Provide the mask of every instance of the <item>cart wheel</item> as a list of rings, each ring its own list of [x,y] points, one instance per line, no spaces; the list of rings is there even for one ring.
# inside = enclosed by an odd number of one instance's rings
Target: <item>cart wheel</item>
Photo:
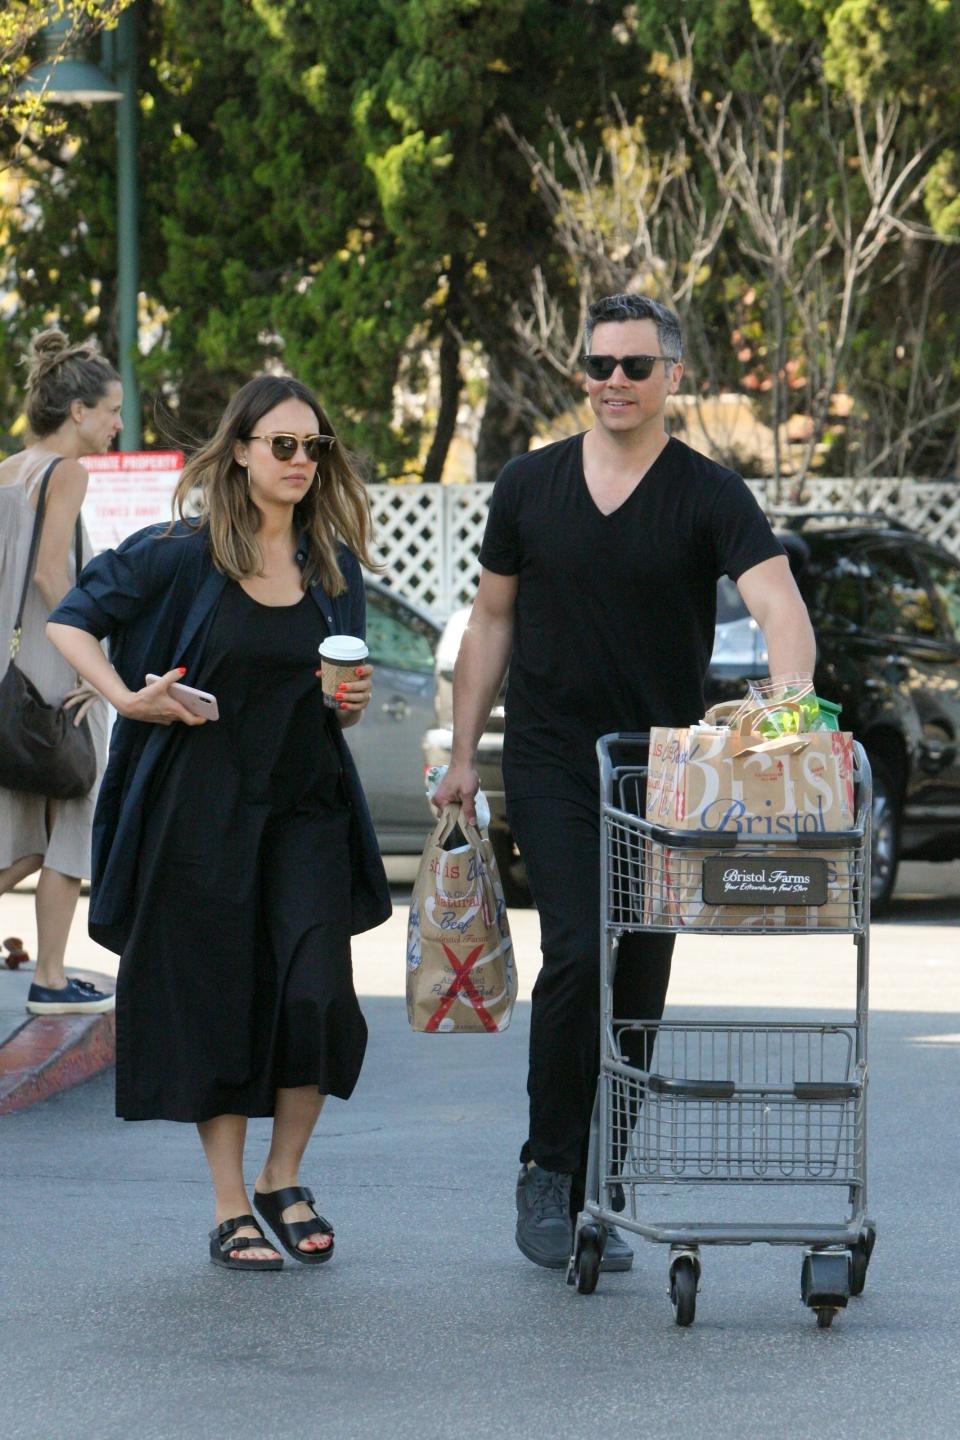
[[[850,1293],[852,1297],[861,1296],[865,1285],[868,1262],[862,1240],[852,1245],[851,1252]]]
[[[578,1293],[583,1294],[590,1294],[594,1292],[598,1282],[600,1270],[600,1257],[598,1252],[591,1247],[581,1252],[577,1268],[576,1284]]]
[[[801,1301],[816,1313],[818,1327],[827,1329],[832,1323],[835,1313],[846,1306],[851,1292],[851,1249],[807,1250],[804,1255],[801,1277]]]
[[[691,1325],[695,1319],[697,1284],[697,1275],[693,1259],[684,1255],[673,1263],[670,1273],[670,1298],[674,1308],[676,1325],[685,1327]]]
[[[858,1296],[862,1294],[864,1287],[869,1263],[876,1239],[876,1231],[872,1224],[864,1227],[858,1240],[851,1248],[851,1279],[850,1292],[852,1296]]]
[[[598,1282],[602,1259],[603,1243],[598,1227],[588,1224],[576,1236],[576,1248],[571,1260],[567,1278],[569,1284],[575,1284],[579,1294],[592,1294],[595,1290]]]

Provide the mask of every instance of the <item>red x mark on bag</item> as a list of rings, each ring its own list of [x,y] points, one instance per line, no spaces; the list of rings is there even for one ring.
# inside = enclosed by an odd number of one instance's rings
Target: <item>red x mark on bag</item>
[[[471,951],[463,962],[459,962],[448,946],[444,943],[442,948],[454,972],[454,980],[438,1007],[425,1026],[425,1030],[429,1032],[437,1030],[441,1021],[452,1007],[454,1001],[461,992],[467,996],[486,1030],[490,1032],[496,1032],[498,1027],[486,1008],[480,995],[469,973],[479,959],[484,948],[482,944]]]

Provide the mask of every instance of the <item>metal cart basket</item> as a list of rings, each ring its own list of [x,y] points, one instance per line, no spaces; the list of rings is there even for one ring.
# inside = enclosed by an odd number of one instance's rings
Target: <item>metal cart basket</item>
[[[692,1324],[701,1274],[700,1246],[761,1243],[804,1246],[800,1294],[824,1328],[863,1286],[877,1228],[867,1216],[866,1124],[871,774],[863,747],[854,744],[855,824],[846,832],[770,836],[666,829],[644,819],[648,735],[607,735],[598,742],[601,787],[601,1062],[591,1133],[584,1207],[578,1218],[567,1281],[583,1294],[596,1289],[607,1227],[616,1225],[669,1248],[669,1289],[678,1325]],[[621,936],[638,931],[750,936],[851,934],[857,959],[855,1012],[843,1023],[696,1020],[682,1023],[619,1017],[613,1013],[614,979]],[[648,1218],[650,1187],[702,1185],[839,1187],[847,1191],[847,1218],[839,1223],[653,1222]]]

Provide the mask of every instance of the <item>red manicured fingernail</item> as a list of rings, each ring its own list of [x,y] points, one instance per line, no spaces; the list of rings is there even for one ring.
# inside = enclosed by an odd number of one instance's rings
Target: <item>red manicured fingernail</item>
[[[349,708],[347,704],[343,703],[341,703],[339,707],[341,710],[345,710]]]
[[[355,669],[355,673],[357,676],[362,678],[363,674],[363,667],[358,667]]]
[[[182,675],[186,673],[186,667],[178,667],[178,673]]]

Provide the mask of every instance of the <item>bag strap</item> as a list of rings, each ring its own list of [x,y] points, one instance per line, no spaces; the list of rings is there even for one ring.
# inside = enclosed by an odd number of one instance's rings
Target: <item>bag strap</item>
[[[20,649],[22,622],[27,597],[34,572],[45,515],[46,495],[51,475],[63,457],[58,456],[53,459],[44,473],[40,484],[34,522],[23,585],[11,640],[10,655],[11,660],[15,659]],[[78,511],[74,532],[75,578],[79,577],[82,567],[82,536],[81,519]]]
[[[729,718],[739,710],[745,701],[739,700],[730,700],[718,702],[707,709],[703,718],[705,723],[715,725],[724,718]]]
[[[452,832],[458,825],[467,840],[476,850],[482,846],[482,839],[478,826],[468,823],[463,816],[461,803],[456,800],[444,806],[429,841],[429,846],[442,845]]]

